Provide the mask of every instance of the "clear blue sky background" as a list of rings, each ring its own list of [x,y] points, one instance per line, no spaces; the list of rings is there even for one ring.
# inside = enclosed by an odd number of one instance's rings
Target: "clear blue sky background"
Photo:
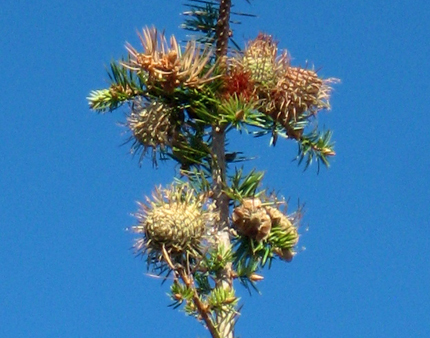
[[[291,160],[296,154],[296,145],[286,141],[271,149],[266,141],[242,136],[247,155],[258,155],[257,168],[267,170],[265,185],[292,199],[295,208],[297,199],[306,203],[305,225],[309,225],[309,231],[303,231],[300,245],[307,248],[289,264],[278,262],[260,285],[263,296],[242,294],[244,309],[236,331],[242,337],[430,337],[429,237],[430,203],[429,106],[430,4],[428,0],[404,1],[292,0],[288,1],[236,0],[236,9],[258,14],[257,19],[246,19],[235,31],[236,40],[242,44],[262,31],[272,34],[292,53],[294,65],[314,64],[322,76],[342,78],[342,83],[336,86],[332,101],[333,111],[321,114],[321,124],[333,129],[337,155],[330,169],[316,174],[316,166],[303,173]],[[124,41],[137,44],[136,29],[153,24],[183,38],[186,34],[178,29],[182,19],[178,14],[183,8],[180,1],[80,0],[2,1],[0,20],[1,91],[0,138],[0,337],[208,337],[207,333],[196,321],[168,308],[169,301],[159,280],[147,276],[144,262],[133,257],[131,250],[132,236],[123,230],[135,222],[129,214],[136,210],[136,201],[151,193],[153,186],[170,182],[174,172],[171,163],[153,171],[149,160],[140,168],[128,153],[128,146],[120,146],[126,138],[116,122],[124,120],[124,111],[100,117],[89,110],[85,99],[90,90],[107,86],[104,64],[125,54]]]

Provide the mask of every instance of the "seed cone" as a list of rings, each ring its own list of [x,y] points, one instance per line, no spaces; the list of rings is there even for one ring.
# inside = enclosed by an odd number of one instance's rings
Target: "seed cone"
[[[261,200],[257,198],[253,199],[249,198],[243,200],[242,205],[234,209],[232,216],[232,220],[240,234],[250,237],[258,241],[260,241],[267,238],[270,232],[272,224],[270,217],[267,212],[262,206]]]
[[[139,203],[140,211],[136,214],[139,224],[132,228],[133,231],[144,235],[141,239],[137,240],[134,246],[137,252],[157,255],[164,249],[173,256],[182,254],[197,255],[199,251],[201,242],[206,228],[206,224],[209,219],[210,212],[203,209],[203,204],[197,197],[194,190],[185,185],[181,186],[173,186],[167,189],[157,188],[151,199],[147,198],[147,203]]]
[[[232,220],[239,234],[253,239],[259,242],[264,242],[272,247],[274,253],[287,262],[291,261],[294,255],[294,247],[297,245],[299,237],[295,222],[298,218],[294,219],[285,215],[275,207],[271,206],[264,206],[259,198],[249,198],[243,200],[242,205],[234,209],[232,216]]]
[[[124,66],[147,77],[147,87],[156,86],[167,92],[172,92],[174,88],[182,84],[189,87],[198,87],[207,82],[211,81],[218,76],[213,76],[214,66],[210,67],[209,66],[212,55],[211,49],[200,45],[193,41],[188,42],[183,53],[175,37],[172,35],[168,43],[164,33],[159,33],[156,28],[151,28],[145,27],[139,37],[143,48],[143,52],[139,52],[128,43],[126,47],[129,53],[129,62],[123,64]]]
[[[245,93],[244,98],[253,98],[259,102],[259,110],[269,116],[275,121],[284,127],[288,136],[297,139],[301,137],[305,123],[300,123],[323,109],[330,109],[329,99],[331,90],[330,83],[338,82],[338,79],[321,79],[315,71],[298,67],[291,67],[289,55],[285,50],[278,54],[277,42],[269,35],[260,33],[257,38],[249,42],[245,52],[236,54],[230,61],[229,77],[227,77],[227,94],[234,93]]]
[[[266,113],[283,126],[291,136],[301,135],[300,128],[299,132],[293,128],[295,122],[302,120],[308,116],[317,114],[317,112],[323,109],[330,109],[329,98],[331,89],[328,84],[334,79],[323,80],[319,78],[315,71],[296,67],[287,67],[284,77],[280,78],[276,86],[271,90],[268,105],[265,105]]]
[[[159,147],[162,151],[167,146],[171,144],[171,139],[174,132],[174,127],[171,122],[172,118],[172,108],[162,103],[154,101],[147,103],[143,103],[136,101],[133,106],[130,114],[127,118],[126,126],[130,129],[135,140],[134,149],[138,149],[143,146],[143,155],[149,149],[155,150]]]
[[[241,63],[243,68],[250,73],[253,80],[261,86],[265,87],[275,85],[279,77],[283,72],[289,61],[286,52],[279,57],[277,57],[278,48],[277,43],[270,35],[260,33],[255,40],[250,41],[244,53],[243,58]]]

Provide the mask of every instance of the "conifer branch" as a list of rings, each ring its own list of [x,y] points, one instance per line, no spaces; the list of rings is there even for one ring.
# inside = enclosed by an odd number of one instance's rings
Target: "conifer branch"
[[[264,173],[253,170],[248,173],[236,168],[233,176],[227,172],[232,163],[251,159],[235,149],[227,151],[227,134],[234,129],[251,133],[255,136],[271,135],[271,144],[276,145],[278,136],[298,142],[297,162],[305,164],[305,170],[313,161],[329,166],[328,158],[335,155],[330,131],[320,132],[316,129],[308,133],[311,122],[321,110],[330,109],[331,84],[337,79],[321,79],[315,70],[291,66],[287,51],[278,51],[277,43],[270,35],[261,33],[247,44],[243,52],[231,38],[231,14],[248,15],[231,11],[232,0],[189,0],[182,28],[203,34],[181,47],[173,35],[169,40],[155,28],[146,28],[139,34],[142,52],[127,43],[128,58],[111,63],[108,73],[111,83],[108,88],[92,91],[87,99],[92,110],[101,113],[110,112],[126,104],[130,111],[124,124],[129,130],[133,153],[140,153],[141,159],[150,151],[154,165],[158,158],[177,161],[175,183],[165,188],[157,187],[152,197],[148,197],[135,215],[139,223],[130,229],[139,236],[134,246],[137,255],[146,255],[148,267],[166,280],[173,275],[171,289],[172,307],[184,306],[185,312],[204,323],[214,338],[233,338],[236,318],[240,312],[233,282],[236,278],[249,290],[263,279],[260,270],[271,265],[276,258],[289,263],[293,259],[299,238],[298,229],[301,217],[301,209],[287,216],[285,201],[261,188]],[[229,49],[230,42],[236,47],[237,51]]]
[[[181,279],[186,286],[185,290],[190,290],[190,293],[187,292],[191,298],[196,309],[198,314],[199,314],[206,325],[213,338],[221,338],[219,331],[216,328],[209,314],[210,310],[207,304],[204,304],[200,297],[195,285],[193,279],[192,275],[185,272],[187,270],[182,266],[176,267],[172,262],[164,246],[163,245],[162,250],[163,258],[169,266],[171,270],[175,272]],[[174,293],[173,297],[175,300],[180,302],[184,299],[183,294],[179,293]]]

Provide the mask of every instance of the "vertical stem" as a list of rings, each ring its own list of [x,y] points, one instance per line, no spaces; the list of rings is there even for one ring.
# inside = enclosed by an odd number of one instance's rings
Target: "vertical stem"
[[[212,139],[213,143],[212,147],[213,161],[212,170],[214,199],[220,216],[217,226],[218,240],[218,245],[228,250],[231,246],[229,228],[229,197],[222,191],[226,181],[225,148],[225,129],[221,126],[212,126]],[[216,321],[218,330],[222,338],[234,338],[234,333],[235,317],[234,313],[218,312],[216,315]],[[231,264],[227,264],[225,268],[219,272],[216,278],[216,287],[221,287],[227,290],[232,289],[232,273]]]
[[[231,0],[220,0],[219,15],[216,30],[216,53],[217,59],[221,59],[222,69],[225,65],[225,57],[227,53],[229,38],[229,34],[230,30],[229,26],[231,5]]]
[[[222,191],[225,185],[226,179],[225,146],[225,126],[217,124],[212,126],[212,139],[213,143],[212,150],[213,157],[212,164],[213,189],[214,197],[220,217],[217,227],[219,240],[218,245],[228,249],[232,246],[231,245],[228,225],[229,211],[229,201],[228,196]],[[226,66],[226,59],[229,37],[229,25],[231,4],[231,0],[220,0],[219,15],[216,30],[216,56],[219,61],[220,69],[224,73]],[[234,337],[234,322],[235,314],[222,312],[220,311],[217,315],[216,319],[218,330],[222,338],[230,338]],[[229,264],[217,275],[216,286],[229,290],[232,288],[232,280],[231,265]]]

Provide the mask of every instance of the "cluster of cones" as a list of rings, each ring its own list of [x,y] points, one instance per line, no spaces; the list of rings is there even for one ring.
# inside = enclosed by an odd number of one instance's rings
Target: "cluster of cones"
[[[129,60],[122,64],[145,80],[147,88],[156,87],[164,93],[169,94],[179,87],[194,89],[202,88],[205,84],[215,80],[221,81],[221,96],[227,98],[234,96],[246,102],[254,102],[257,110],[269,116],[283,127],[289,137],[300,139],[305,125],[300,123],[323,109],[330,109],[329,99],[331,90],[330,84],[337,79],[321,79],[314,70],[290,66],[290,59],[286,51],[278,52],[277,44],[270,35],[259,34],[256,39],[250,41],[243,52],[237,52],[227,59],[227,70],[225,76],[216,75],[216,63],[212,62],[213,58],[212,51],[207,47],[201,47],[194,41],[188,43],[183,52],[174,36],[170,37],[170,44],[164,35],[157,32],[156,28],[145,28],[139,37],[144,50],[140,52],[128,44]],[[168,134],[174,127],[176,121],[172,121],[172,112],[177,108],[155,100],[148,102],[139,109],[132,111],[127,124],[138,142],[146,148],[154,148],[169,144]],[[115,85],[110,90],[115,91]]]

